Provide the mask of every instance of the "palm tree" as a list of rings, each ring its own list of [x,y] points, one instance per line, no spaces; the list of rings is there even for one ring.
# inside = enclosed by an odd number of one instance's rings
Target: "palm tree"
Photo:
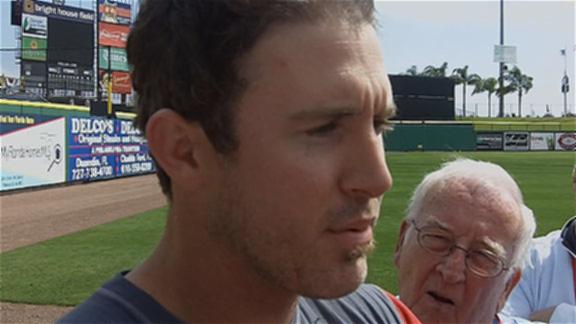
[[[488,94],[488,117],[491,117],[491,96],[498,91],[498,81],[496,78],[491,77],[484,79],[480,79],[473,83],[475,87],[472,93],[472,95],[476,94],[477,93],[487,92]]]
[[[517,67],[515,67],[508,71],[504,77],[509,83],[508,87],[510,87],[511,92],[518,91],[518,116],[521,117],[521,113],[522,109],[521,110],[522,95],[529,92],[529,91],[533,86],[533,77],[523,74],[521,70]]]
[[[448,64],[449,63],[445,62],[439,67],[437,67],[430,65],[424,68],[423,72],[419,75],[425,76],[432,77],[446,77],[446,72]]]
[[[416,65],[412,65],[405,73],[406,75],[415,76],[419,75],[418,70],[417,72],[417,67]]]
[[[468,64],[462,68],[457,68],[453,70],[451,78],[455,83],[457,85],[462,84],[463,94],[463,117],[466,117],[466,86],[469,84],[473,84],[481,80],[480,76],[476,74],[468,74]]]
[[[516,87],[515,89],[512,85],[508,84],[509,85],[504,85],[501,89],[499,86],[496,90],[496,94],[503,97],[510,93],[512,93],[516,91]],[[499,112],[498,117],[505,117],[504,110],[500,111]]]

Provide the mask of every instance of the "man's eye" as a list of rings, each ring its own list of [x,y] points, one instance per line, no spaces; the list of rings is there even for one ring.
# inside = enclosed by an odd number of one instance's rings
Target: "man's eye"
[[[338,128],[338,123],[334,121],[333,121],[326,124],[314,128],[310,130],[306,131],[307,134],[313,136],[322,136],[327,135],[332,132]]]
[[[451,237],[442,234],[436,233],[423,233],[421,237],[421,244],[425,245],[429,249],[437,251],[441,251],[448,248],[452,245],[453,241]]]
[[[490,269],[491,267],[495,267],[498,263],[499,262],[499,258],[494,254],[490,252],[486,251],[476,250],[478,251],[472,251],[470,254],[470,258],[471,260],[477,267],[485,269]]]
[[[392,130],[393,130],[393,125],[387,120],[378,120],[374,121],[374,128],[375,132],[377,135],[381,135]]]
[[[424,234],[425,237],[430,239],[433,240],[437,241],[450,242],[451,240],[451,238],[447,236],[442,234],[431,233],[428,233]]]

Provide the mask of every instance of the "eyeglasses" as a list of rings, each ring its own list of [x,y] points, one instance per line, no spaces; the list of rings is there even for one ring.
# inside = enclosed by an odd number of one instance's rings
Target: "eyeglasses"
[[[424,228],[419,228],[414,220],[411,221],[418,234],[417,239],[419,246],[426,251],[439,256],[448,256],[456,249],[460,249],[466,253],[465,264],[467,269],[478,276],[488,278],[497,276],[503,272],[510,269],[504,265],[503,260],[492,252],[487,250],[468,250],[456,244],[452,235],[440,229]]]

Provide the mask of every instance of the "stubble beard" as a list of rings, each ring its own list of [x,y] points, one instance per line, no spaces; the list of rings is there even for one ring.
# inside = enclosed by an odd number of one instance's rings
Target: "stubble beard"
[[[222,187],[220,198],[214,207],[208,230],[211,237],[243,262],[247,269],[263,279],[271,287],[275,286],[287,292],[310,297],[325,298],[334,298],[342,296],[345,291],[350,292],[356,289],[352,283],[361,284],[365,280],[367,273],[367,257],[373,250],[375,246],[374,240],[356,247],[352,250],[342,253],[340,264],[333,267],[341,267],[341,275],[332,276],[338,270],[319,263],[322,256],[316,255],[313,247],[301,247],[303,251],[295,252],[298,238],[285,238],[281,240],[277,237],[268,235],[265,224],[254,223],[253,210],[246,202],[250,201],[244,197],[243,190],[231,181]],[[371,208],[365,205],[352,206],[331,214],[328,218],[336,220],[341,220]],[[337,277],[348,279],[338,282]],[[331,282],[326,278],[334,278]],[[283,250],[289,253],[283,255]],[[347,285],[342,285],[346,281]]]
[[[370,242],[362,245],[357,246],[357,247],[348,253],[347,258],[346,258],[348,262],[353,262],[357,260],[362,258],[365,259],[374,251],[375,247],[375,240],[371,240]]]
[[[272,237],[262,233],[249,222],[249,209],[239,201],[233,198],[234,201],[221,201],[229,206],[220,209],[217,215],[213,215],[210,228],[210,235],[216,240],[223,243],[227,250],[240,257],[248,268],[271,287],[276,287],[286,292],[313,298],[334,298],[339,297],[356,289],[352,283],[362,284],[367,276],[367,257],[373,250],[375,246],[374,241],[357,246],[352,250],[342,253],[341,265],[333,265],[337,267],[348,268],[346,277],[336,276],[344,279],[349,284],[342,286],[342,282],[333,282],[326,279],[332,276],[324,271],[332,271],[323,265],[316,269],[314,263],[322,261],[315,257],[313,252],[305,249],[296,255],[290,254],[282,259],[282,251],[286,250],[290,251],[294,241],[277,241]],[[352,272],[356,273],[354,281],[349,277]],[[349,288],[341,288],[345,286]]]

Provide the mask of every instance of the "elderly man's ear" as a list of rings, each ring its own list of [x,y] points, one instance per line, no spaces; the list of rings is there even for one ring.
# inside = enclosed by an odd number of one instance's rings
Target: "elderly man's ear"
[[[505,288],[500,297],[498,303],[497,308],[498,306],[497,312],[499,312],[504,306],[510,294],[514,288],[519,282],[521,278],[521,274],[522,274],[521,270],[516,270],[514,273],[506,283]]]
[[[399,265],[399,261],[402,248],[402,247],[404,243],[406,233],[410,225],[405,219],[401,224],[400,229],[399,235],[396,244],[394,261],[397,268]]]
[[[203,129],[199,123],[188,121],[171,109],[161,109],[153,114],[149,119],[146,126],[146,136],[149,147],[157,163],[169,176],[172,182],[172,186],[178,186],[180,183],[185,184],[188,189],[201,188],[202,180],[202,171],[209,167],[214,153],[212,146]]]

